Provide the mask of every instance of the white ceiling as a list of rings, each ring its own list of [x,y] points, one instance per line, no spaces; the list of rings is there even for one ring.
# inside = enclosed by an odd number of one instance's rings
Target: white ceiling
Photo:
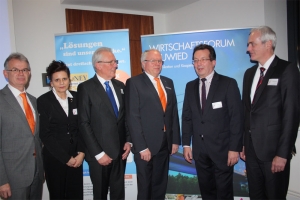
[[[111,8],[120,9],[132,10],[149,12],[160,13],[165,14],[173,11],[198,1],[200,0],[61,0],[61,4],[74,5],[90,6]]]

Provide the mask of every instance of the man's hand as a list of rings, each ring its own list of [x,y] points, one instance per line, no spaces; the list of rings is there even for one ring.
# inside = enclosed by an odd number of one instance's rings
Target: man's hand
[[[11,191],[10,186],[7,182],[7,184],[5,184],[1,186],[0,187],[0,197],[6,199],[10,197],[11,197]]]
[[[183,153],[184,157],[187,162],[192,163],[192,159],[193,159],[192,155],[192,151],[190,147],[184,147],[183,149]]]
[[[101,157],[98,161],[99,164],[105,166],[109,165],[112,161],[112,159],[106,154],[104,154],[103,157]]]
[[[242,160],[246,161],[245,148],[243,145],[242,152],[240,152],[240,157]]]
[[[177,153],[179,145],[175,144],[172,144],[172,150],[171,155],[175,154],[176,153]]]
[[[129,142],[126,142],[124,145],[123,151],[124,149],[125,151],[122,155],[122,160],[125,160],[128,156],[130,152],[131,148],[131,146]]]
[[[238,162],[239,158],[239,152],[232,151],[228,151],[228,158],[227,165],[229,166],[233,166]]]
[[[272,173],[274,173],[284,171],[285,166],[287,161],[287,159],[277,156],[275,156],[272,162],[272,166],[271,169]]]
[[[148,161],[146,162],[150,161],[151,157],[151,153],[149,149],[148,148],[142,152],[140,152],[141,158],[143,160]]]

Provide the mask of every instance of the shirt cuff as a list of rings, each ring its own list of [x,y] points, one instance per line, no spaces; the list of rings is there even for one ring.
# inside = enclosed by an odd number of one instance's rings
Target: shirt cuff
[[[98,160],[102,158],[104,156],[105,152],[103,150],[102,152],[98,154],[95,156],[96,160]]]

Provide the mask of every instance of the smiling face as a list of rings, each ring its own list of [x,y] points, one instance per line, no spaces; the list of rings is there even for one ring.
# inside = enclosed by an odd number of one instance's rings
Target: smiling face
[[[108,62],[116,60],[114,54],[108,51],[103,51],[101,54],[101,61],[103,62],[99,62],[100,60],[96,63],[96,66],[97,74],[102,77],[102,78],[106,80],[110,80],[115,77],[116,73],[116,70],[118,66],[119,65],[115,62],[107,63],[104,62]]]
[[[145,71],[146,72],[154,77],[158,77],[161,72],[162,68],[162,62],[159,61],[162,61],[162,57],[159,51],[151,50],[148,52],[147,53],[144,61],[142,61],[143,68]],[[148,61],[145,61],[146,60]]]
[[[25,87],[29,80],[30,74],[31,74],[30,71],[25,72],[21,71],[17,71],[19,70],[28,69],[29,69],[28,66],[27,62],[18,60],[19,59],[11,59],[8,63],[8,69],[6,70],[18,69],[14,72],[15,71],[8,71],[4,70],[3,73],[6,79],[8,79],[9,84],[20,91],[24,91]]]
[[[194,67],[196,72],[200,78],[204,78],[206,77],[213,72],[214,68],[216,64],[216,61],[214,60],[211,61],[210,58],[210,53],[208,49],[204,49],[202,50],[197,50],[194,54]]]
[[[70,83],[70,79],[65,71],[59,71],[52,74],[52,79],[50,83],[50,84],[55,90],[57,94],[66,94],[67,89],[68,90]]]
[[[272,42],[269,40],[265,42],[262,42],[261,39],[261,33],[258,31],[254,31],[249,35],[248,42],[247,52],[248,52],[252,61],[256,61],[260,63],[262,65],[264,65],[267,60],[273,55]]]

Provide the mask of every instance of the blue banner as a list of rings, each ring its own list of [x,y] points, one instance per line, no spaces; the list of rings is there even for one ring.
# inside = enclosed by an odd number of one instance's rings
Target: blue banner
[[[142,51],[150,49],[156,49],[160,51],[165,62],[161,74],[173,79],[177,96],[179,117],[181,122],[182,107],[186,83],[197,78],[192,62],[192,55],[194,47],[202,43],[210,45],[214,47],[217,56],[215,70],[220,74],[235,78],[242,93],[242,86],[243,76],[246,69],[253,65],[250,61],[249,55],[246,53],[248,37],[250,30],[248,27],[243,29],[217,30],[212,30],[189,32],[176,33],[156,35],[146,35],[141,37],[142,45]],[[170,163],[168,194],[167,198],[187,198],[200,199],[195,167],[187,163],[182,156],[182,146],[176,155],[171,156]],[[234,185],[235,195],[241,197],[248,196],[248,185],[245,173],[245,166],[244,162],[240,160],[234,167]],[[184,176],[189,181],[185,183],[182,181]],[[184,190],[177,186],[182,184],[182,188],[187,187]],[[196,187],[190,184],[191,182],[196,183]]]

